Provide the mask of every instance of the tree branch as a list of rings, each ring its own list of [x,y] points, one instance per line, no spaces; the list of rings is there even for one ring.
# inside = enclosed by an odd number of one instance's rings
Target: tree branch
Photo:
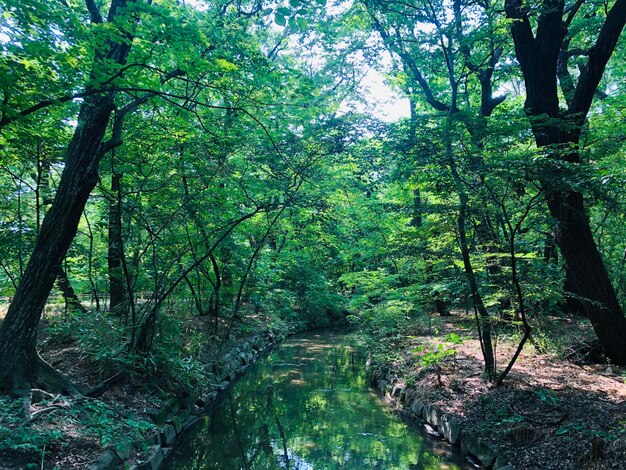
[[[617,0],[611,9],[608,13],[595,44],[590,50],[587,64],[582,72],[577,85],[573,99],[569,108],[569,113],[576,116],[578,123],[582,124],[584,121],[590,108],[594,95],[602,77],[607,63],[613,53],[626,22],[626,0]]]
[[[103,22],[103,19],[99,10],[99,9],[95,3],[95,0],[85,0],[87,8],[90,14],[91,20],[94,23],[99,24]]]

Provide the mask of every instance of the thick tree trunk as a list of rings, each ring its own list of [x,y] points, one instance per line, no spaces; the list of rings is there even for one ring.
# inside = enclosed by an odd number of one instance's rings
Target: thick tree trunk
[[[601,256],[597,248],[585,209],[582,194],[575,192],[570,192],[565,195],[554,193],[549,195],[548,204],[551,213],[559,222],[557,238],[566,267],[569,288],[576,295],[575,302],[584,312],[592,323],[595,332],[612,361],[619,364],[626,364],[626,321]]]
[[[580,3],[566,11],[564,0],[544,0],[540,6],[535,33],[529,15],[529,9],[522,0],[505,0],[505,12],[511,21],[511,32],[515,45],[516,56],[523,72],[527,95],[525,110],[529,117],[537,146],[549,149],[555,159],[577,164],[582,160],[577,150],[580,136],[596,91],[626,23],[626,0],[616,0],[607,12],[575,87],[565,75],[567,64],[563,51],[569,47],[568,28],[579,11]],[[541,181],[547,187],[548,205],[552,216],[558,221],[557,240],[564,259],[569,287],[589,318],[597,335],[612,361],[626,365],[626,321],[600,254],[594,241],[582,195],[574,190],[559,187],[562,182],[555,175],[548,175]],[[566,81],[561,83],[568,106],[566,113],[560,109],[557,81],[558,74]]]
[[[67,150],[64,168],[54,200],[44,219],[32,253],[0,330],[0,390],[14,391],[35,385],[51,390],[70,391],[67,382],[38,356],[36,349],[37,331],[45,304],[62,262],[77,231],[79,222],[88,198],[98,179],[98,164],[105,150],[102,143],[114,105],[114,92],[103,94],[87,94],[80,108],[76,129]],[[92,79],[110,70],[111,64],[123,65],[126,61],[132,42],[128,34],[121,43],[107,42],[104,50],[96,52],[91,73]],[[123,11],[128,3],[135,3],[136,0],[111,0],[108,21],[112,20]],[[101,15],[92,13],[92,22],[102,22]],[[99,70],[103,63],[105,71]]]
[[[0,388],[5,390],[20,389],[37,382],[41,366],[41,361],[36,351],[37,328],[47,299],[65,256],[76,233],[80,218],[90,193],[97,181],[97,171],[101,144],[113,106],[113,95],[87,97],[79,114],[79,123],[68,149],[66,163],[54,201],[45,217],[33,251],[0,331]]]

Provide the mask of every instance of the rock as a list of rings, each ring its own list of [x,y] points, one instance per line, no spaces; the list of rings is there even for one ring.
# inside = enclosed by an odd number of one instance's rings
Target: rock
[[[116,454],[121,461],[129,459],[133,446],[132,441],[120,441],[114,445],[112,449]]]
[[[219,386],[219,389],[223,391],[227,389],[230,385],[230,381],[226,380],[225,380],[221,382]]]
[[[177,434],[174,426],[170,424],[166,424],[161,431],[161,445],[167,447],[175,440]]]
[[[155,424],[159,425],[165,423],[169,414],[168,409],[164,407],[159,409],[153,408],[149,408],[145,410],[145,411],[148,416]]]
[[[458,419],[454,415],[448,414],[443,414],[440,418],[438,426],[438,430],[441,435],[453,445],[457,443],[459,439],[460,435],[460,427]]]
[[[177,415],[168,423],[173,426],[177,434],[178,434],[183,431],[182,430],[182,425],[184,421],[179,415]]]
[[[158,446],[152,446],[147,449],[146,456],[145,460],[136,465],[137,470],[159,470],[163,463],[164,457],[160,447]]]
[[[439,424],[440,418],[443,414],[439,408],[432,404],[428,404],[423,407],[422,415],[425,421],[429,423],[433,428],[437,428]]]
[[[188,428],[198,421],[198,418],[195,416],[189,416],[185,421],[182,426],[183,430]]]
[[[89,470],[114,470],[121,461],[115,452],[111,450],[106,450],[100,455],[98,460],[89,466]]]
[[[202,408],[204,408],[210,401],[210,399],[208,395],[202,395],[196,399],[195,405],[200,408],[196,412],[200,412]]]
[[[382,379],[378,381],[377,387],[380,392],[380,393],[384,394],[389,384],[390,383],[386,380]]]
[[[409,407],[410,411],[418,418],[421,418],[422,416],[424,406],[418,399],[414,399],[411,403]]]
[[[208,394],[210,401],[214,401],[217,397],[218,396],[218,392],[216,391],[212,391],[212,392]]]
[[[496,453],[489,445],[479,440],[474,434],[462,433],[461,438],[461,442],[462,452],[465,457],[470,454],[478,459],[483,466],[487,467],[491,467],[494,463],[496,459]]]

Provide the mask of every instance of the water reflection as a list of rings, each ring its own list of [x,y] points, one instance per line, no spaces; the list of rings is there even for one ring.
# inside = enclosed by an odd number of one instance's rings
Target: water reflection
[[[324,334],[311,334],[285,342],[280,349],[253,367],[214,410],[199,423],[176,451],[167,468],[174,469],[388,469],[451,469],[466,468],[457,457],[451,455],[448,447],[418,434],[390,412],[368,386],[364,368],[364,358],[354,346],[354,339],[350,335]]]

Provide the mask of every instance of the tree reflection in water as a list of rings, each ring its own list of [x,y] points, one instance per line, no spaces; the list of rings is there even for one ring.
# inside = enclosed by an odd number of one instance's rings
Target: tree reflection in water
[[[324,333],[309,334],[287,341],[266,359],[253,366],[211,413],[198,423],[176,451],[168,466],[172,469],[334,469],[445,469],[470,468],[446,446],[416,432],[388,410],[368,385],[364,367],[364,358],[354,346],[355,338],[351,335]]]

